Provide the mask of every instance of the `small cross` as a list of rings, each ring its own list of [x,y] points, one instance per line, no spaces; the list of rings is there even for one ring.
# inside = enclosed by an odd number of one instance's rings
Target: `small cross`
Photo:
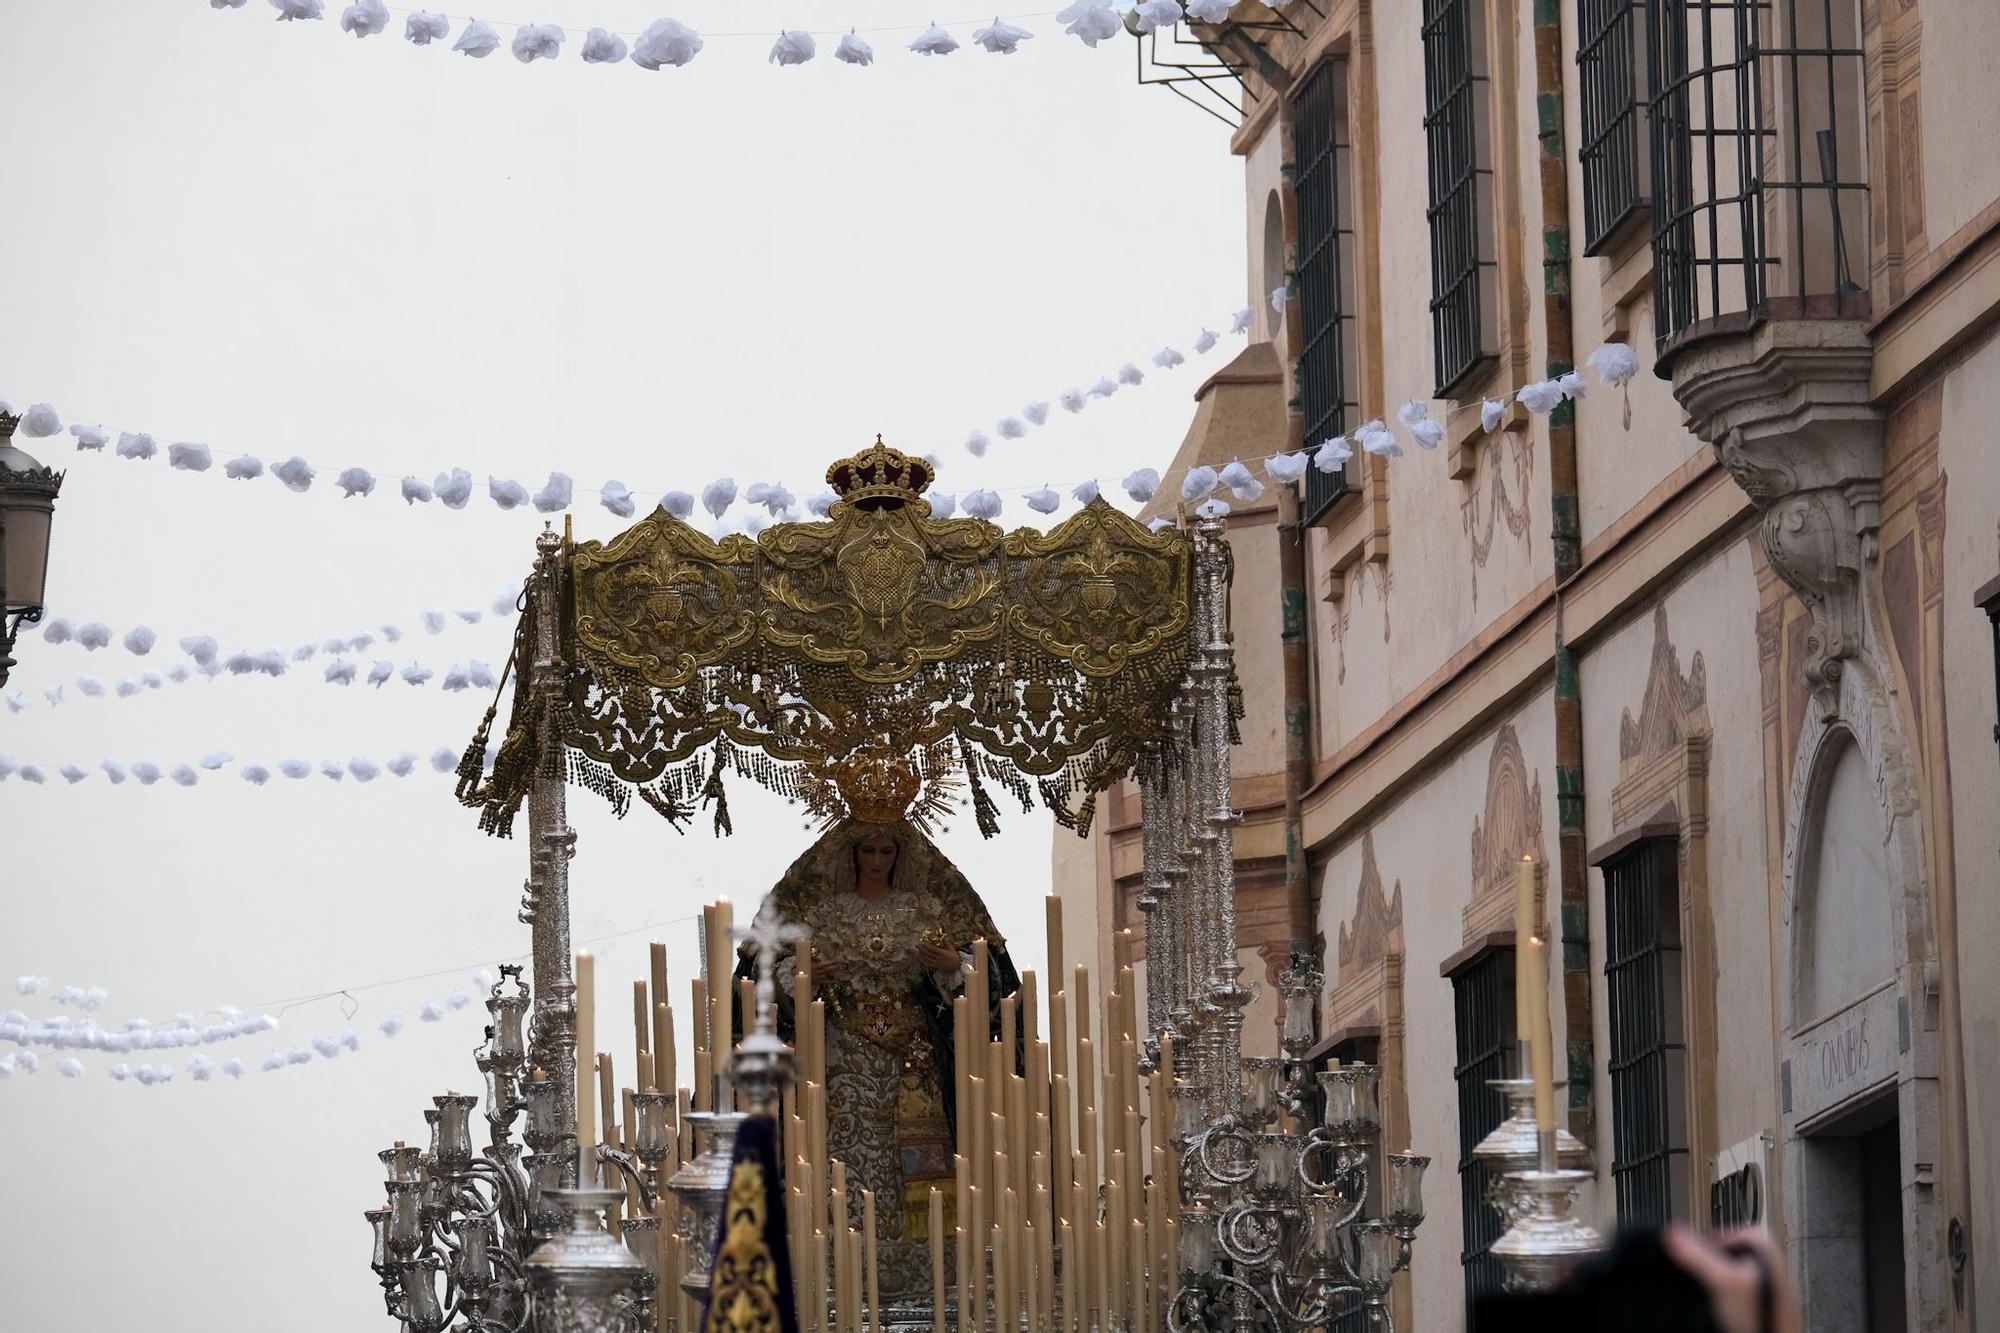
[[[774,974],[777,958],[786,946],[810,937],[810,931],[802,925],[782,921],[777,914],[773,899],[767,897],[749,928],[735,929],[732,934],[751,943],[757,954],[756,1002],[758,1027],[764,1027],[775,1002]]]

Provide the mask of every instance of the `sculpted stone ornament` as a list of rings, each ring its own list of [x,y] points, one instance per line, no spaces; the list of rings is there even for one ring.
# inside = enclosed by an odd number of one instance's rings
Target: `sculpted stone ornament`
[[[1842,664],[1864,651],[1866,570],[1877,556],[1884,422],[1868,398],[1873,351],[1865,325],[1856,321],[1772,319],[1749,328],[1721,331],[1686,344],[1673,363],[1674,390],[1695,433],[1712,444],[1732,477],[1763,513],[1762,543],[1771,566],[1805,603],[1813,620],[1806,647],[1808,677],[1816,688],[1837,686]]]

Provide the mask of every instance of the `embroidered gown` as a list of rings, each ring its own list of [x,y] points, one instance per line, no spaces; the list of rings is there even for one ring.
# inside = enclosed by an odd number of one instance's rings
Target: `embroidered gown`
[[[773,892],[780,917],[809,927],[816,952],[842,961],[836,978],[814,987],[827,1012],[827,1152],[846,1165],[851,1221],[861,1225],[861,1190],[875,1192],[880,1281],[885,1304],[928,1304],[930,1285],[928,1206],[932,1187],[945,1193],[948,1218],[954,1214],[954,1065],[952,1003],[963,982],[959,972],[931,972],[915,952],[924,941],[969,952],[975,937],[988,940],[994,1035],[999,999],[1018,990],[1018,977],[986,910],[965,879],[920,832],[905,824],[887,830],[900,844],[890,892],[872,902],[854,891],[853,846],[883,828],[852,823],[839,827],[796,864]],[[780,1028],[792,1040],[791,967],[781,967]],[[743,957],[737,975],[751,975],[755,962]]]

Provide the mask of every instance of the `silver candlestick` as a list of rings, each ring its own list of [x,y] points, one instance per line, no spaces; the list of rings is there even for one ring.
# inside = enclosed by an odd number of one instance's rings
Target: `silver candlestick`
[[[1581,1164],[1589,1159],[1583,1145],[1561,1129],[1537,1130],[1533,1163],[1508,1169],[1491,1200],[1509,1227],[1490,1251],[1503,1264],[1505,1289],[1512,1291],[1544,1291],[1552,1289],[1577,1259],[1605,1248],[1602,1235],[1576,1215],[1576,1193],[1594,1176],[1592,1171],[1564,1165],[1564,1159]],[[1519,1138],[1517,1129],[1509,1134],[1509,1147]],[[1507,1159],[1510,1166],[1519,1159],[1511,1152]]]
[[[1540,1167],[1538,1132],[1533,1109],[1533,1083],[1531,1078],[1490,1079],[1487,1084],[1506,1097],[1510,1115],[1474,1148],[1473,1156],[1487,1165],[1488,1174],[1488,1202],[1500,1212],[1505,1226],[1511,1226],[1524,1208],[1525,1195],[1517,1186],[1517,1174]],[[1564,1128],[1557,1128],[1555,1165],[1562,1169],[1589,1169],[1590,1150]]]
[[[1390,1199],[1387,1219],[1362,1220],[1379,1136],[1379,1069],[1359,1064],[1310,1075],[1303,1058],[1312,1041],[1310,1015],[1301,1021],[1297,1007],[1317,1004],[1320,976],[1310,969],[1295,969],[1278,982],[1287,1006],[1284,1058],[1242,1058],[1228,1091],[1179,1080],[1171,1093],[1185,1207],[1181,1215],[1180,1284],[1167,1311],[1171,1333],[1245,1333],[1252,1328],[1294,1333],[1325,1327],[1358,1307],[1370,1327],[1394,1328],[1386,1300],[1396,1273],[1408,1267],[1417,1230],[1423,1221],[1422,1178],[1430,1158],[1414,1154],[1385,1154]]]
[[[1514,1179],[1525,1197],[1523,1210],[1508,1231],[1493,1245],[1491,1253],[1504,1264],[1506,1289],[1513,1291],[1545,1291],[1554,1287],[1575,1260],[1604,1248],[1604,1237],[1574,1214],[1577,1190],[1593,1177],[1589,1171],[1561,1169],[1546,1171],[1537,1169],[1517,1173]]]
[[[684,1118],[693,1126],[696,1152],[666,1183],[666,1188],[682,1201],[687,1271],[681,1281],[682,1290],[699,1303],[707,1302],[711,1267],[727,1196],[736,1135],[746,1116],[743,1112],[688,1112]]]
[[[624,1189],[549,1190],[545,1195],[565,1216],[566,1225],[532,1252],[525,1264],[535,1301],[537,1330],[588,1331],[592,1333],[640,1333],[638,1284],[647,1274],[647,1266],[608,1230],[606,1214],[626,1198]]]

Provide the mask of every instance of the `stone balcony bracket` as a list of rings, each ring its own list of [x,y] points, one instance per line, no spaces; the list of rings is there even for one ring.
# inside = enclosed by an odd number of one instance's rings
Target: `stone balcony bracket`
[[[1724,318],[1713,331],[1686,340],[1672,366],[1674,392],[1692,430],[1716,449],[1722,463],[1762,514],[1761,543],[1773,568],[1806,604],[1813,621],[1807,644],[1807,673],[1817,687],[1837,684],[1842,663],[1860,654],[1866,629],[1865,572],[1876,556],[1885,422],[1868,395],[1873,348],[1865,323],[1850,320],[1772,319],[1751,323]]]

